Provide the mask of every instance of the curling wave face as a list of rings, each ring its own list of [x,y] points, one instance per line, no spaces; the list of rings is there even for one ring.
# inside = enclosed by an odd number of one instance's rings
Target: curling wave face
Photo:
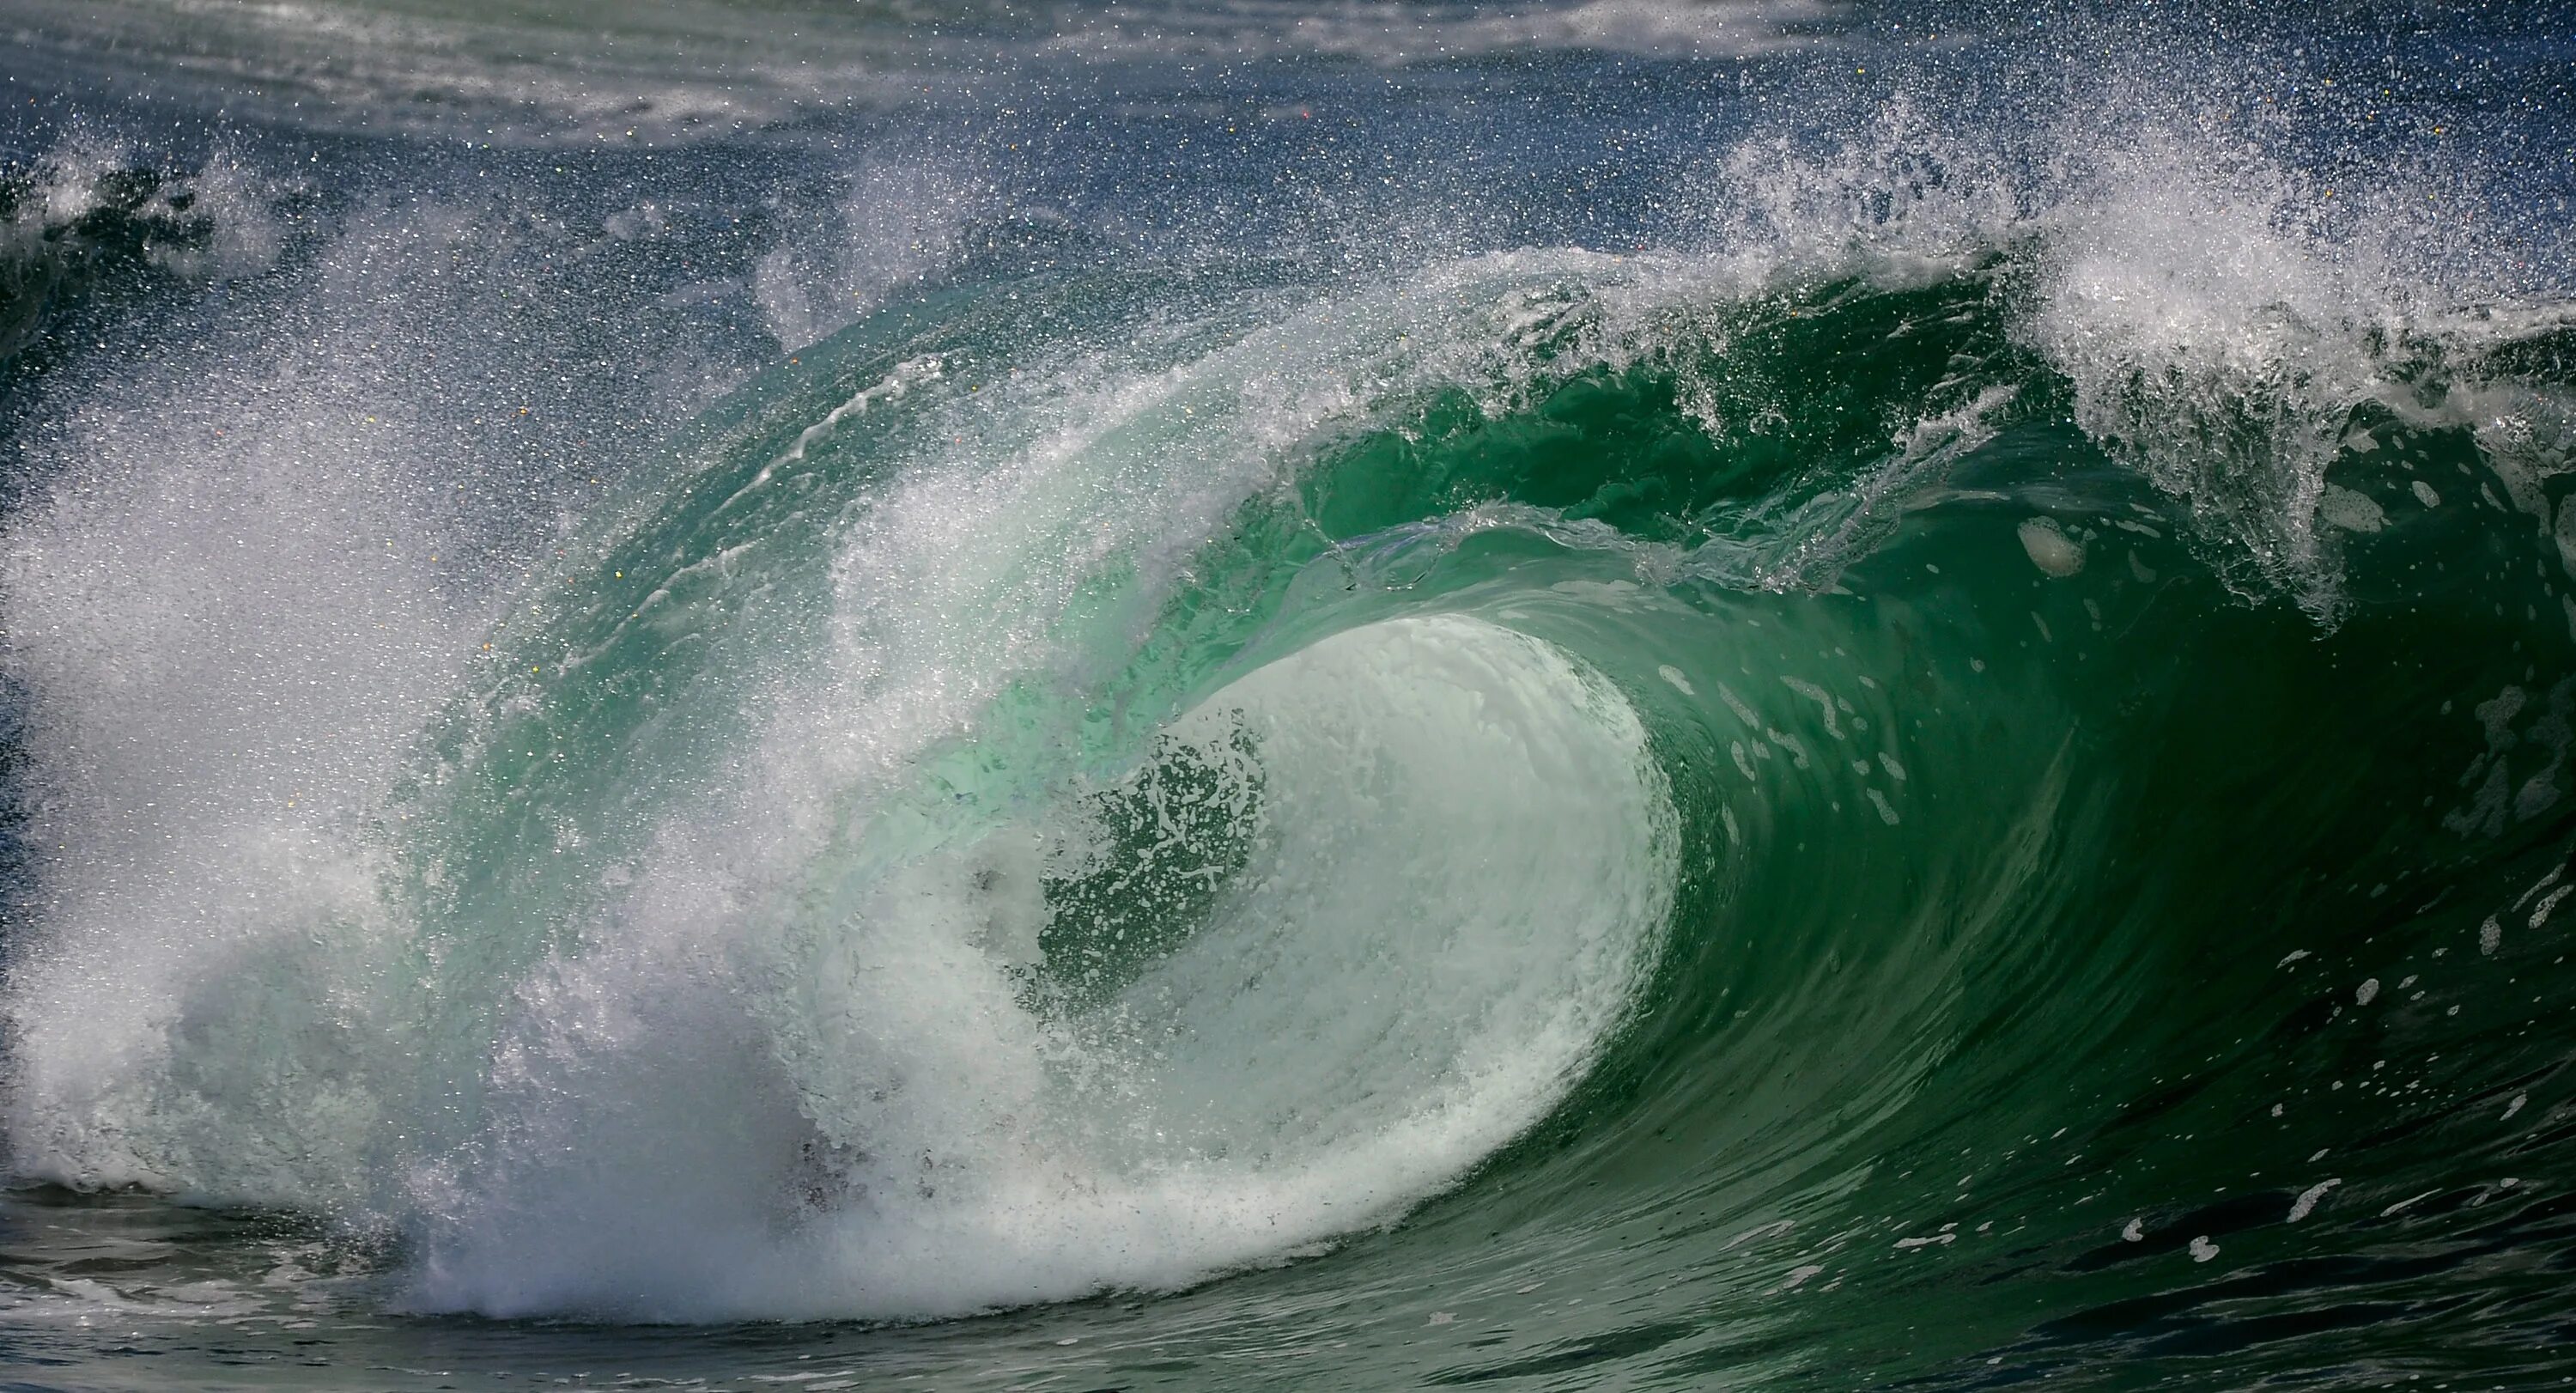
[[[267,423],[268,450],[169,449],[167,400],[89,411],[83,438],[110,443],[11,524],[6,625],[46,872],[8,983],[11,1159],[22,1178],[322,1216],[327,1234],[258,1261],[346,1264],[342,1308],[658,1321],[1003,1318],[890,1333],[855,1359],[878,1373],[1290,1357],[1306,1378],[1898,1378],[2098,1370],[2131,1353],[2314,1370],[2403,1335],[2439,1367],[2545,1368],[2517,1339],[2555,1316],[2545,1248],[2559,1230],[2553,1000],[2576,671],[2565,300],[2540,285],[2469,301],[2365,236],[2297,220],[2299,176],[2174,145],[2040,179],[1897,106],[1835,147],[1744,140],[1688,193],[1716,229],[1691,249],[1445,253],[1361,277],[1258,255],[1023,257],[917,283],[714,404],[650,461],[564,494],[563,521],[499,587],[458,584],[454,555],[497,556],[432,464],[431,414]],[[2496,1312],[2472,1354],[2416,1327],[2466,1282]],[[323,279],[362,285],[384,243],[359,241]],[[54,1273],[49,1311],[102,1298]]]

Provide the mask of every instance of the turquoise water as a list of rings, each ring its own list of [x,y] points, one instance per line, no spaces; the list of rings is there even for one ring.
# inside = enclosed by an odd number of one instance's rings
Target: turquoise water
[[[56,27],[20,61],[76,95],[26,118],[8,196],[6,658],[15,727],[0,1341],[24,1386],[1315,1386],[2536,1386],[2563,1382],[2562,999],[2576,619],[2562,526],[2571,406],[2553,42],[2486,17],[2297,16],[2284,28],[2035,29],[1938,13],[1457,8],[1206,19],[1068,10],[949,26],[780,12],[693,68],[602,48],[529,57],[568,18],[366,11],[380,62],[429,44],[450,87],[401,119],[306,72],[312,108],[249,106],[194,147],[146,129],[145,77],[184,103],[243,28],[140,27],[131,57]],[[833,92],[763,65],[808,26],[870,84]],[[734,126],[677,119],[714,70],[733,76]],[[2074,61],[2126,47],[2093,111]],[[676,8],[632,34],[698,33]]]

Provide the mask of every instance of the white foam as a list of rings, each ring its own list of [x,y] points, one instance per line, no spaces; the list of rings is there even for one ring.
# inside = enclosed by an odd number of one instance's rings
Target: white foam
[[[2082,544],[2069,536],[2053,519],[2042,517],[2025,520],[2016,529],[2018,538],[2033,564],[2045,574],[2062,579],[2078,574],[2084,567],[2085,553]]]
[[[202,281],[234,280],[267,270],[277,262],[284,240],[278,206],[287,189],[220,146],[191,171],[159,170],[150,197],[130,209],[133,216],[184,229],[188,235],[147,237],[141,251],[147,261],[179,277]],[[0,219],[0,251],[16,257],[33,254],[112,202],[105,181],[117,172],[152,168],[128,145],[76,134],[60,142],[32,167],[35,197],[20,200],[11,217]]]
[[[2546,331],[2564,320],[2563,300],[2535,297],[2515,257],[2549,261],[2551,250],[2499,234],[2489,246],[2463,240],[2464,229],[2508,224],[2509,200],[2466,218],[2447,174],[2425,167],[2324,181],[2268,141],[2280,132],[2227,124],[2136,73],[2085,67],[2089,90],[2027,136],[1962,128],[1904,86],[1832,137],[1757,133],[1714,162],[1696,198],[1720,260],[1745,279],[1797,286],[1849,275],[1886,288],[1929,283],[2005,257],[2032,277],[2013,281],[2012,332],[2073,384],[2076,421],[2101,447],[2187,505],[2227,580],[2250,592],[2290,593],[2323,616],[2339,610],[2339,533],[2377,531],[2387,517],[2371,498],[2331,482],[2355,407],[2368,405],[2420,425],[2472,428],[2518,508],[2558,528],[2563,549],[2576,556],[2576,510],[2552,505],[2541,481],[2568,468],[2576,412],[2563,389],[2483,373],[2476,364],[2487,346]],[[2427,347],[2446,365],[2438,391],[2421,381]]]
[[[11,667],[30,684],[47,864],[40,939],[11,984],[13,1157],[31,1174],[321,1208],[416,1236],[423,1304],[510,1313],[594,1310],[646,1316],[934,1314],[1124,1286],[1165,1287],[1289,1254],[1404,1212],[1542,1116],[1581,1073],[1649,967],[1673,880],[1673,831],[1632,711],[1579,662],[1524,636],[1457,617],[1411,617],[1340,635],[1253,673],[1178,723],[1185,741],[1251,731],[1263,782],[1261,839],[1208,921],[1107,1005],[1068,1014],[1031,1001],[1043,866],[1078,833],[1036,775],[989,801],[925,792],[924,769],[961,743],[1013,749],[997,703],[1014,690],[1074,694],[1131,648],[1195,551],[1286,470],[1285,452],[1444,384],[1504,411],[1571,371],[1657,356],[1767,279],[1856,266],[1883,284],[1927,280],[2026,233],[2052,240],[2019,332],[2076,382],[2079,418],[2113,441],[2143,380],[2192,409],[2278,384],[2282,434],[2250,463],[2271,509],[2249,516],[2268,566],[2314,563],[2326,455],[2312,426],[2376,385],[2362,345],[2376,284],[2346,257],[2282,230],[2244,178],[2177,151],[2056,195],[2046,217],[1995,163],[1961,155],[1946,180],[1888,180],[1909,126],[1892,116],[1880,138],[1807,163],[1754,143],[1728,164],[1751,201],[1716,254],[1622,259],[1570,251],[1477,257],[1243,325],[1148,324],[1138,334],[1219,349],[1032,360],[1006,381],[917,375],[841,411],[841,430],[934,409],[942,426],[838,516],[817,642],[752,658],[722,769],[697,787],[629,789],[646,847],[582,914],[467,926],[423,922],[398,798],[433,710],[463,690],[492,610],[424,560],[455,448],[410,427],[401,381],[343,331],[65,416],[78,467],[11,531],[6,603]],[[405,971],[513,932],[554,945],[471,999],[417,1001]],[[1889,445],[1907,470],[1983,433],[2011,402],[1970,392]],[[771,268],[765,309],[784,338],[831,322],[804,293],[831,280],[786,258]],[[2194,501],[2246,496],[2203,457],[2142,462]],[[451,1079],[418,1059],[439,1031],[489,1051]],[[324,266],[351,304],[383,291],[360,255]],[[1811,758],[1794,737],[1769,731],[1735,761]],[[759,564],[754,535],[696,562],[718,571]],[[1584,600],[1633,608],[1652,594],[1597,583]],[[598,831],[567,815],[537,857]],[[1909,190],[1899,214],[1858,216],[1884,187]]]
[[[842,922],[795,925],[757,1018],[777,1054],[725,1046],[745,1025],[615,1016],[584,1050],[549,1049],[509,1166],[450,1191],[422,1299],[498,1312],[599,1309],[646,1315],[924,1315],[1067,1297],[1110,1286],[1170,1288],[1396,1216],[1531,1124],[1580,1076],[1650,967],[1674,880],[1672,818],[1635,717],[1607,683],[1539,642],[1477,621],[1433,616],[1351,630],[1251,674],[1181,720],[1179,737],[1213,748],[1248,732],[1262,785],[1260,846],[1209,924],[1108,1002],[1066,1019],[1040,1014],[1019,990],[1034,927],[994,929],[995,910],[1028,913],[1023,872],[1048,825],[996,828],[981,846],[900,865]],[[839,1159],[827,1185],[802,1207],[775,1198],[801,1124]],[[530,1013],[553,1036],[586,1014],[551,992]],[[631,984],[601,993],[616,1013],[633,1013]],[[632,1147],[653,1165],[615,1164]]]
[[[74,1184],[144,1183],[229,1197],[335,1206],[350,1199],[377,1101],[370,1079],[378,979],[402,929],[384,905],[386,793],[405,770],[411,738],[459,678],[486,616],[442,584],[430,533],[441,507],[413,470],[418,440],[379,376],[338,336],[227,361],[158,368],[65,414],[63,437],[79,443],[49,493],[12,522],[0,585],[9,665],[32,697],[26,735],[38,807],[28,833],[40,852],[42,924],[16,947],[10,1125],[21,1169]]]
[[[1082,58],[1224,58],[1239,62],[1255,56],[1327,55],[1389,66],[1458,60],[1512,52],[1575,50],[1659,56],[1744,57],[1770,52],[1831,47],[1848,10],[1828,0],[1723,0],[1716,4],[1668,0],[1588,0],[1562,5],[1470,6],[1405,4],[1374,0],[1343,6],[1284,10],[1271,0],[1237,0],[1234,4],[1186,6],[1186,15],[1149,6],[1120,7],[1102,15],[1066,13],[1042,50]]]

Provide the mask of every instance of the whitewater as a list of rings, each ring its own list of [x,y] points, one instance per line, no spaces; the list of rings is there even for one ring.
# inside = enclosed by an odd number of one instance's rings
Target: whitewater
[[[1638,3],[1154,6],[162,4],[24,5],[0,75],[0,1354],[25,1388],[628,1386],[1237,1387],[2549,1387],[2568,1379],[2564,902],[2576,894],[2576,315],[2568,40],[2540,17],[2494,10]]]

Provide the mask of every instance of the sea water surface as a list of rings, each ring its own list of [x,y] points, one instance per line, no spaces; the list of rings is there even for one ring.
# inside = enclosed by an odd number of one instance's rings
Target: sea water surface
[[[1092,3],[15,0],[0,30],[0,1375],[11,1388],[2003,1388],[2543,1388],[2576,1379],[2576,968],[2576,503],[2576,38],[2537,6],[2407,3],[2027,7],[1780,0]]]

